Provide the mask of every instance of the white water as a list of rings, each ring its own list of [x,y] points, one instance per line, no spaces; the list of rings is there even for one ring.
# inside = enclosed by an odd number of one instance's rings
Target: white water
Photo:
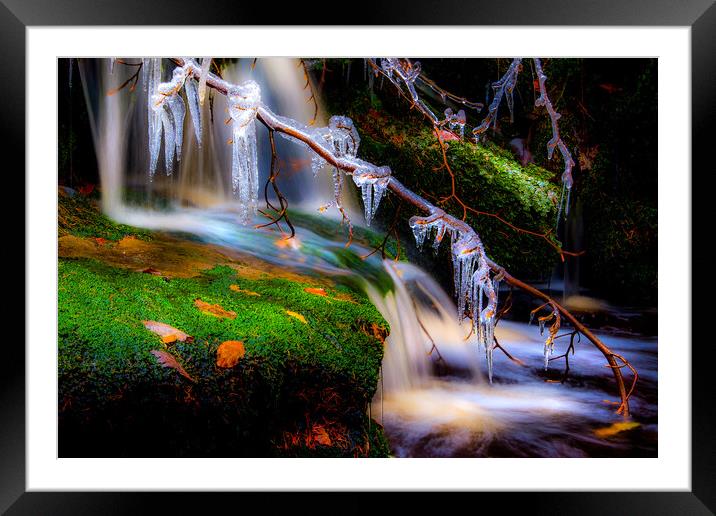
[[[487,384],[480,369],[484,358],[472,339],[466,340],[469,325],[458,326],[454,303],[427,272],[406,263],[382,262],[376,255],[367,261],[376,271],[385,270],[394,286],[386,295],[380,294],[383,280],[378,274],[361,278],[362,271],[351,271],[340,258],[345,242],[340,235],[335,241],[320,236],[306,228],[298,227],[294,247],[276,247],[277,233],[238,225],[241,210],[230,198],[230,147],[224,143],[230,132],[222,123],[206,133],[201,152],[192,142],[192,131],[185,131],[184,157],[178,170],[168,179],[159,172],[146,200],[151,205],[151,191],[164,190],[174,201],[162,211],[125,203],[125,188],[147,187],[146,123],[141,117],[143,103],[133,103],[129,94],[91,96],[92,88],[110,89],[121,79],[104,71],[84,71],[83,77],[94,122],[105,211],[116,220],[139,227],[192,233],[210,242],[287,267],[336,278],[342,275],[361,279],[363,287],[392,328],[385,349],[381,382],[371,413],[385,428],[396,454],[403,456],[473,456],[496,455],[529,456],[571,456],[628,453],[637,445],[641,453],[655,452],[655,442],[635,445],[619,438],[609,441],[594,437],[593,429],[620,420],[606,401],[615,399],[610,370],[604,368],[604,358],[585,341],[577,346],[577,355],[570,358],[575,384],[546,383],[542,376],[543,340],[537,328],[503,320],[495,331],[500,343],[527,364],[524,368],[511,362],[497,349],[494,356],[494,385]],[[623,352],[639,370],[643,380],[631,405],[648,431],[647,441],[656,433],[656,341],[603,338],[617,352]],[[293,113],[303,92],[293,61],[271,61],[264,76],[250,71],[245,62],[240,69],[228,71],[234,81],[250,73],[255,80],[269,82],[261,89],[291,101],[280,103],[268,94],[264,101],[279,103],[274,109],[299,119],[311,116]],[[321,190],[311,177],[309,158],[304,170],[285,175],[298,203],[315,208],[320,205]],[[269,158],[265,144],[259,143],[260,183],[265,180]],[[286,143],[278,152],[284,157],[301,159],[302,150]],[[222,117],[225,101],[218,95],[214,106],[215,116]],[[360,256],[370,252],[355,242],[348,251]],[[284,92],[278,85],[290,84]],[[558,345],[555,356],[564,352]]]

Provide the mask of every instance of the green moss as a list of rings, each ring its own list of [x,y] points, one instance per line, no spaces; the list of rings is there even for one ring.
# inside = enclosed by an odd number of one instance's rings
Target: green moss
[[[286,447],[284,434],[310,433],[304,422],[336,422],[348,437],[330,446],[306,444],[305,454],[351,455],[369,453],[368,440],[380,439],[370,434],[366,410],[376,388],[383,351],[382,340],[390,328],[362,291],[346,283],[330,287],[306,276],[305,283],[270,276],[248,279],[229,266],[217,266],[190,278],[170,278],[115,267],[95,259],[58,259],[58,360],[61,455],[97,454],[108,439],[116,442],[112,454],[121,455],[296,455],[296,446]],[[88,200],[62,200],[67,233],[110,239],[131,235],[151,239],[151,233],[116,224],[96,213],[96,208]],[[220,368],[215,365],[218,346],[227,339],[244,341],[246,354],[235,368]],[[145,328],[143,320],[161,321],[192,335],[193,341],[164,344],[159,337]],[[193,383],[171,369],[160,366],[151,350],[168,350],[197,382]],[[353,268],[362,267],[366,276],[385,272],[345,249],[339,250],[336,261],[350,261]],[[197,298],[236,313],[235,319],[219,318],[201,312],[193,303]],[[166,438],[169,447],[162,452],[142,448],[152,443],[144,440],[144,433],[172,433]],[[310,287],[325,288],[326,297],[306,291]],[[305,317],[306,323],[288,314],[287,310]]]
[[[59,196],[58,201],[58,236],[69,234],[80,237],[93,237],[116,241],[128,236],[132,236],[144,240],[148,240],[152,237],[149,231],[138,228],[116,223],[100,212],[97,199],[77,194],[73,196]]]

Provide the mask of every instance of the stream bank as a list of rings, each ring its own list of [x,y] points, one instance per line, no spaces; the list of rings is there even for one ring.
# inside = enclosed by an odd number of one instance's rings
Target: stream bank
[[[100,214],[94,200],[63,189],[59,198],[58,331],[59,456],[388,456],[389,449],[381,428],[368,417],[368,407],[376,388],[388,325],[363,293],[339,279],[293,271],[235,251],[179,235],[144,230],[114,223]],[[221,368],[218,349],[224,342],[241,342],[241,352],[234,366]],[[181,331],[160,336],[150,330],[154,321]]]

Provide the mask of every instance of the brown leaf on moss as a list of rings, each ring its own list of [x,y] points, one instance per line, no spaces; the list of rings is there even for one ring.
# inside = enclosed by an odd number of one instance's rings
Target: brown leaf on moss
[[[199,299],[195,299],[194,304],[201,312],[210,315],[221,318],[236,319],[236,312],[224,310],[220,305],[207,303]]]
[[[388,335],[388,331],[385,328],[381,327],[374,323],[371,323],[370,327],[366,328],[364,325],[362,329],[363,332],[370,336],[372,336],[380,341],[385,346],[385,341]]]
[[[165,351],[159,350],[152,350],[151,352],[156,358],[159,364],[163,367],[175,369],[178,373],[192,382],[196,382],[186,371],[177,360],[173,355]]]
[[[218,347],[217,351],[216,366],[224,368],[230,368],[235,366],[245,354],[245,348],[243,342],[239,341],[225,341]]]
[[[192,342],[193,338],[187,334],[167,324],[155,321],[144,320],[143,323],[146,328],[161,337],[164,343],[170,343],[178,340],[182,342],[189,341],[187,342]]]
[[[301,314],[293,311],[287,310],[285,310],[286,314],[297,319],[303,323],[303,324],[307,324],[307,321],[305,317]]]
[[[260,297],[260,294],[256,292],[249,290],[242,289],[237,285],[236,284],[232,284],[229,288],[233,291],[244,294],[250,296],[255,296]]]
[[[305,288],[304,291],[310,294],[316,295],[324,297],[328,297],[328,295],[324,289],[322,288]]]

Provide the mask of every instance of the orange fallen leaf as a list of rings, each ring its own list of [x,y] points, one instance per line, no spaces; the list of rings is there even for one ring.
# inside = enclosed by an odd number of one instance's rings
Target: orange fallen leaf
[[[229,368],[234,367],[245,354],[245,348],[243,342],[239,341],[225,341],[217,348],[217,355],[216,364],[218,367]]]
[[[165,351],[157,350],[152,350],[151,352],[156,358],[159,364],[163,367],[175,369],[177,372],[189,380],[195,383],[195,380],[190,376],[173,355]]]
[[[167,324],[155,321],[144,320],[143,323],[147,329],[160,336],[165,343],[169,343],[178,340],[182,342],[186,341],[190,342],[194,339],[187,334]]]
[[[288,310],[284,311],[290,316],[295,318],[302,322],[303,324],[307,324],[307,320],[306,319],[302,314]]]
[[[228,287],[233,291],[247,295],[252,296],[259,296],[260,298],[260,294],[256,292],[248,290],[242,289],[237,285],[233,284]]]
[[[102,246],[108,243],[109,242],[107,239],[100,237],[94,237],[93,239],[98,245]]]
[[[328,296],[326,292],[323,288],[305,288],[304,291],[308,293],[324,297]]]
[[[199,299],[195,299],[194,304],[201,312],[221,318],[236,319],[236,312],[224,310],[220,305],[207,303]]]
[[[635,422],[618,422],[604,428],[595,429],[594,434],[600,438],[607,438],[615,435],[621,432],[639,427],[641,423]]]

